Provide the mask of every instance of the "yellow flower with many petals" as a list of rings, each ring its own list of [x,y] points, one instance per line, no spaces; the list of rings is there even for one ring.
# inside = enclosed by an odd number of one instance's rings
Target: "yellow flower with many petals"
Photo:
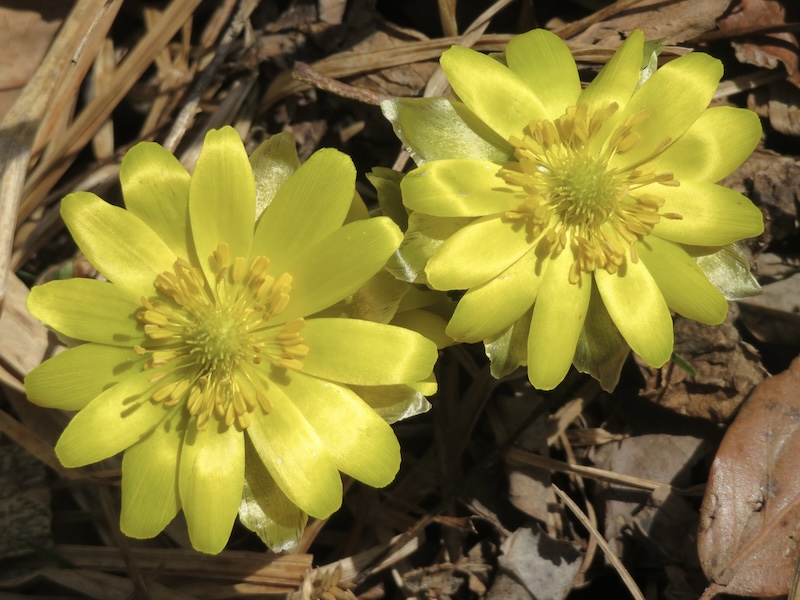
[[[582,88],[572,54],[562,40],[548,31],[536,30],[512,38],[503,57],[492,57],[458,46],[444,52],[440,63],[458,99],[408,99],[384,101],[383,110],[418,165],[402,180],[403,201],[413,213],[393,272],[440,290],[465,290],[446,331],[459,342],[484,341],[496,376],[527,363],[529,379],[539,389],[552,389],[562,381],[572,364],[597,377],[606,388],[614,388],[629,347],[656,368],[669,360],[674,343],[670,310],[707,324],[721,324],[727,313],[727,301],[698,263],[698,257],[728,252],[723,246],[763,232],[762,214],[745,196],[715,183],[736,169],[757,145],[762,128],[755,113],[730,107],[707,108],[722,74],[720,62],[703,53],[691,53],[665,64],[642,83],[643,34],[635,30],[586,89]]]
[[[250,161],[235,130],[228,127],[208,134],[191,177],[171,154],[155,143],[139,143],[124,157],[120,174],[126,210],[110,205],[91,193],[78,192],[63,199],[62,216],[82,251],[108,282],[80,279],[51,282],[33,289],[27,302],[30,312],[63,335],[85,342],[45,362],[25,379],[29,399],[40,405],[78,411],[60,438],[55,451],[64,465],[77,468],[123,452],[121,530],[136,539],[155,536],[183,509],[192,545],[203,552],[217,553],[225,546],[237,514],[275,550],[295,544],[308,516],[326,518],[341,506],[342,494],[340,471],[372,486],[384,486],[393,480],[400,463],[399,444],[382,414],[408,415],[421,382],[430,376],[437,355],[435,345],[421,335],[400,328],[361,320],[313,316],[352,294],[381,269],[400,243],[401,231],[386,217],[344,224],[355,195],[355,170],[349,157],[332,149],[320,150],[300,167],[293,145],[277,158],[257,149]]]

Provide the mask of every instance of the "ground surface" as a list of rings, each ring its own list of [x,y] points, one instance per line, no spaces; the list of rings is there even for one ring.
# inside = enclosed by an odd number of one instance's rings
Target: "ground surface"
[[[788,370],[800,347],[800,285],[797,210],[800,193],[800,61],[796,36],[800,15],[793,0],[578,1],[389,0],[253,0],[127,2],[83,0],[75,2],[41,2],[0,2],[0,36],[8,40],[0,69],[1,239],[13,249],[0,255],[0,269],[8,278],[0,337],[0,598],[212,598],[308,597],[415,598],[557,599],[646,597],[682,600],[723,591],[744,596],[786,596],[796,571],[800,530],[800,480],[797,475],[800,365]],[[726,72],[714,103],[750,107],[761,115],[765,133],[757,151],[726,183],[751,197],[765,215],[766,233],[743,244],[765,293],[732,306],[727,323],[715,329],[676,319],[676,352],[697,374],[675,365],[656,371],[629,359],[617,390],[605,394],[594,381],[573,371],[556,391],[542,395],[531,388],[522,373],[497,382],[490,377],[481,346],[445,349],[437,369],[441,390],[430,413],[395,426],[405,458],[397,481],[385,491],[351,485],[342,510],[326,522],[311,522],[296,554],[266,555],[258,538],[238,525],[224,554],[214,558],[192,552],[179,519],[155,540],[138,543],[117,531],[119,462],[79,471],[60,468],[51,448],[69,417],[26,404],[20,380],[52,350],[55,340],[23,310],[28,286],[50,278],[94,275],[68,238],[58,217],[57,200],[80,188],[118,202],[118,164],[125,150],[140,139],[155,139],[190,163],[207,128],[235,123],[251,150],[268,135],[291,130],[303,160],[319,147],[334,146],[352,155],[359,172],[359,192],[374,207],[375,193],[363,175],[374,167],[407,167],[398,142],[373,100],[382,96],[421,96],[437,70],[437,57],[455,42],[499,52],[511,35],[544,26],[568,40],[588,81],[632,29],[642,28],[648,39],[666,38],[665,59],[693,48],[721,58]],[[298,61],[312,66],[302,81],[291,74]],[[298,590],[310,567],[322,567]],[[353,86],[343,92],[327,77]],[[59,50],[41,62],[50,43]]]

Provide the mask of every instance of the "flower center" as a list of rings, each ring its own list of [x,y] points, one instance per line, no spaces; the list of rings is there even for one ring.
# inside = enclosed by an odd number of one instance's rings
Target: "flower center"
[[[600,267],[614,274],[625,261],[628,254],[634,263],[638,260],[634,244],[648,234],[661,218],[680,219],[680,215],[659,212],[664,203],[663,198],[643,188],[652,184],[679,186],[671,173],[657,173],[651,159],[672,142],[664,138],[650,156],[627,165],[611,167],[612,159],[629,151],[641,141],[635,127],[650,116],[646,111],[629,117],[609,132],[606,126],[619,106],[615,102],[604,109],[590,113],[586,104],[569,107],[563,115],[554,121],[531,121],[521,139],[513,136],[508,140],[514,147],[517,161],[507,164],[497,175],[516,190],[521,202],[519,208],[504,215],[508,220],[523,223],[531,239],[535,239],[553,258],[567,247],[575,257],[568,277],[573,284],[579,281],[581,272],[591,272]]]
[[[251,424],[253,411],[258,406],[267,413],[271,409],[266,378],[259,372],[262,361],[267,360],[273,368],[301,370],[308,350],[300,333],[306,322],[301,318],[282,322],[278,317],[289,303],[292,277],[286,273],[277,278],[265,274],[270,262],[260,255],[248,263],[241,256],[230,260],[228,245],[220,244],[210,260],[215,278],[213,286],[208,285],[202,271],[180,258],[171,270],[156,277],[155,285],[161,294],[159,298],[143,298],[137,317],[143,324],[150,343],[135,348],[138,354],[150,356],[146,368],[160,368],[150,379],[154,382],[171,374],[170,381],[153,392],[153,400],[170,407],[184,401],[190,414],[196,417],[198,429],[204,429],[213,414],[227,426],[234,424],[243,429]]]

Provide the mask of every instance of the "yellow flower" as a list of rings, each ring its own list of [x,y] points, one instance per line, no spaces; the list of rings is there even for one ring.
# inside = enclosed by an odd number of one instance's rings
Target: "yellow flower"
[[[458,100],[414,99],[384,101],[383,111],[419,166],[402,180],[403,200],[411,212],[408,231],[393,269],[412,281],[424,281],[439,290],[465,290],[446,332],[460,342],[484,341],[496,376],[527,363],[529,379],[537,388],[552,389],[562,381],[572,363],[598,378],[606,389],[614,387],[629,346],[651,366],[661,366],[672,356],[673,334],[670,310],[710,325],[724,321],[728,302],[698,264],[697,256],[732,254],[723,246],[763,232],[762,214],[745,196],[715,183],[736,169],[757,145],[761,130],[757,116],[750,111],[727,107],[707,108],[723,71],[720,62],[703,53],[692,53],[665,64],[642,83],[643,34],[635,30],[590,85],[582,89],[574,60],[564,42],[548,31],[537,30],[512,38],[503,57],[490,57],[464,47],[452,47],[440,61]]]
[[[80,279],[51,282],[30,291],[28,310],[58,332],[84,342],[45,362],[25,379],[29,398],[38,405],[78,411],[60,438],[55,451],[65,467],[80,467],[123,452],[121,530],[136,539],[155,536],[183,509],[193,546],[211,554],[224,548],[237,513],[276,550],[295,544],[309,515],[324,519],[340,507],[342,496],[340,471],[372,486],[383,487],[393,480],[400,462],[399,444],[387,422],[353,390],[363,389],[380,401],[382,388],[394,394],[376,409],[390,417],[410,413],[414,385],[430,376],[437,352],[434,344],[420,335],[400,328],[355,319],[315,318],[315,314],[353,293],[379,270],[400,243],[401,233],[387,217],[344,224],[354,198],[355,171],[350,158],[333,149],[319,150],[302,167],[285,143],[268,143],[249,160],[236,130],[229,127],[209,132],[191,177],[172,155],[155,143],[139,143],[124,158],[120,174],[126,210],[109,205],[95,195],[79,191],[63,199],[62,216],[82,251],[108,282]]]

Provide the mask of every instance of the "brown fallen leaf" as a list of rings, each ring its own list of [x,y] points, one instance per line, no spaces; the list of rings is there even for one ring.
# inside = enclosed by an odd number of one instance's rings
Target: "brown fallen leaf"
[[[740,62],[773,69],[780,63],[785,67],[788,80],[800,88],[800,47],[797,36],[790,31],[774,31],[787,26],[793,19],[787,14],[789,3],[773,0],[741,0],[734,10],[718,21],[719,31],[732,36],[746,36],[745,41],[733,40],[732,45]],[[768,33],[760,33],[769,29],[774,30]]]
[[[725,435],[713,463],[702,507],[698,539],[698,550],[703,570],[711,582],[702,598],[707,599],[721,593],[762,597],[784,595],[788,593],[797,561],[800,536],[800,479],[797,475],[797,458],[800,454],[800,358],[796,358],[787,371],[763,381],[754,391]]]

